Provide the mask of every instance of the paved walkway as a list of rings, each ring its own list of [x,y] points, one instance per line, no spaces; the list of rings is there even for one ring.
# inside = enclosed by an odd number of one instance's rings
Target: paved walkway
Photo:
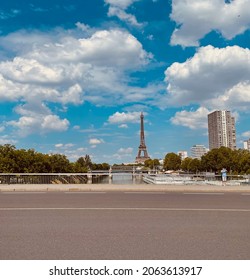
[[[228,185],[224,186],[220,185],[161,185],[139,184],[67,184],[29,184],[13,184],[11,185],[0,185],[0,192],[10,192],[14,191],[18,192],[23,191],[33,192],[38,191],[74,191],[97,192],[109,192],[107,191],[122,192],[250,192],[250,185]]]

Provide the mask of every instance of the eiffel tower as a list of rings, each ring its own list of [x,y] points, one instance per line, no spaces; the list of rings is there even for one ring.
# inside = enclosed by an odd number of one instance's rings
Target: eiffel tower
[[[138,150],[138,154],[135,161],[137,163],[144,163],[147,159],[151,159],[150,158],[148,155],[146,146],[145,142],[144,129],[144,116],[142,112],[140,116],[141,121],[140,139],[140,145]],[[142,155],[143,152],[143,157]]]

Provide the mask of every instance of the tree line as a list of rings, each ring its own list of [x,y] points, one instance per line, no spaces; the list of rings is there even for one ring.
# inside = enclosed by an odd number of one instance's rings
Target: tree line
[[[45,154],[38,152],[33,149],[16,149],[15,145],[6,144],[4,145],[0,145],[0,173],[84,173],[90,170],[108,170],[111,166],[107,163],[93,163],[89,155],[87,155],[80,157],[74,162],[70,162],[64,154]],[[230,148],[222,147],[218,149],[213,149],[199,159],[195,159],[187,157],[182,161],[180,156],[174,153],[169,153],[165,155],[163,166],[164,170],[180,170],[193,173],[202,172],[217,172],[219,173],[222,168],[226,168],[231,174],[250,174],[250,152],[247,150],[231,150]],[[151,169],[158,168],[160,164],[158,159],[150,159],[146,161],[144,166]]]
[[[87,172],[90,170],[108,170],[110,166],[108,163],[92,163],[90,156],[86,155],[78,158],[75,162],[70,162],[65,155],[61,154],[45,154],[38,152],[33,149],[17,149],[14,145],[7,144],[3,145],[0,145],[0,173],[82,173]]]
[[[182,170],[186,172],[190,172],[194,173],[199,172],[211,172],[220,173],[221,168],[225,168],[232,174],[250,174],[250,151],[241,149],[237,150],[232,150],[226,147],[221,147],[217,149],[213,149],[201,157],[201,159],[191,158],[188,157],[183,160],[182,161],[180,156],[174,153],[169,153],[165,156],[163,168],[166,170]]]

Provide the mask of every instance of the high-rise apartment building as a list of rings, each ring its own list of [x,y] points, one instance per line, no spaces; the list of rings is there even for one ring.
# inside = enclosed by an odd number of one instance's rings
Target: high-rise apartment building
[[[203,145],[193,145],[191,148],[191,157],[193,158],[202,159],[200,158],[208,152],[208,149]]]
[[[223,110],[221,111],[215,111],[209,114],[208,117],[208,123],[209,145],[209,149],[219,148],[223,146],[228,147],[235,151],[236,147],[236,141],[235,120],[233,116],[232,118],[230,111]]]
[[[243,148],[249,151],[250,151],[250,137],[249,139],[244,141],[243,144]]]

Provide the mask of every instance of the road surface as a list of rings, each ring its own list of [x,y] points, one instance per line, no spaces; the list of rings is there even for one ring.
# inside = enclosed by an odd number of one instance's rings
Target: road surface
[[[225,259],[250,259],[250,193],[189,193],[139,192],[135,193],[125,192],[38,192],[0,192],[0,259],[60,259],[84,259],[88,260],[95,259]]]

